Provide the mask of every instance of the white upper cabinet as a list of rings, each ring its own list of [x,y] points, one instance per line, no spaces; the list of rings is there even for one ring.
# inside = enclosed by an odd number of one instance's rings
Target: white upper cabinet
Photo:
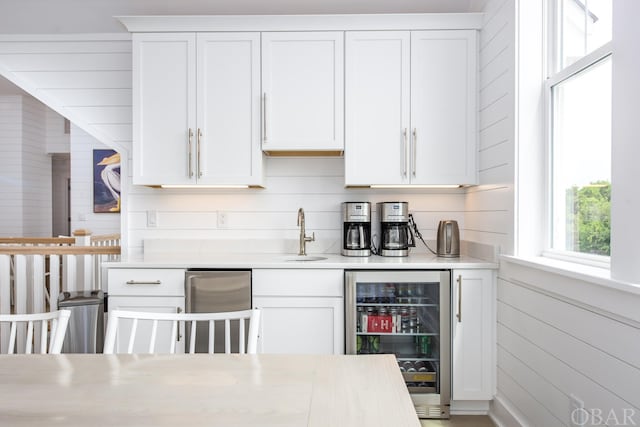
[[[411,33],[411,158],[413,163],[410,169],[412,184],[476,184],[477,120],[477,59],[476,30],[464,31],[420,31]]]
[[[150,185],[163,184],[182,184],[194,182],[194,178],[190,176],[189,168],[193,168],[192,155],[193,138],[189,136],[189,132],[195,132],[196,85],[195,34],[133,34],[133,183]]]
[[[408,150],[410,126],[409,110],[410,106],[410,32],[383,32],[369,31],[367,32],[347,32],[345,48],[346,93],[345,98],[346,110],[345,179],[347,185],[398,184],[409,184],[409,167]]]
[[[344,145],[343,137],[344,127],[343,32],[270,32],[262,33],[262,69],[263,133],[262,150],[269,152],[306,151],[343,151]]]
[[[260,33],[145,33],[133,35],[134,56],[133,83],[134,102],[133,183],[146,185],[175,184],[242,185],[262,185],[262,155],[260,147]]]
[[[377,31],[347,32],[345,69],[346,107],[345,185],[424,185],[477,184],[476,158],[477,110],[477,54],[475,30],[444,30],[440,31],[421,31],[381,32]]]

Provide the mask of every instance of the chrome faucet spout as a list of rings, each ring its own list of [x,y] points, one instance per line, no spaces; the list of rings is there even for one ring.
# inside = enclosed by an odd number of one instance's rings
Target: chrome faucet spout
[[[300,228],[299,246],[299,250],[298,255],[301,256],[306,256],[306,242],[315,241],[315,233],[312,233],[312,237],[306,236],[305,225],[305,216],[303,208],[299,208],[298,213],[297,224]]]

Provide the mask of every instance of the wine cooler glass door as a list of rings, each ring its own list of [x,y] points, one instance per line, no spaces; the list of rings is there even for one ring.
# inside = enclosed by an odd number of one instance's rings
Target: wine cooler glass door
[[[394,354],[411,395],[438,395],[448,400],[450,393],[450,270],[429,271],[349,271],[345,273],[346,333],[346,349],[348,354]]]

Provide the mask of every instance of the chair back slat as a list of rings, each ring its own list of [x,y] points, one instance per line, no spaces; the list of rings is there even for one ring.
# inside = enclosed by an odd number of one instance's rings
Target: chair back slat
[[[256,353],[260,316],[259,310],[250,310],[222,313],[160,313],[113,310],[109,314],[109,319],[103,353],[108,354],[119,352],[134,353],[158,353],[167,351],[166,339],[169,340],[168,353],[175,353],[184,329],[188,327],[190,334],[184,350],[189,353],[194,353],[198,350],[196,344],[196,331],[198,323],[205,323],[209,330],[208,334],[208,352],[212,354],[215,350],[215,322],[223,322],[224,338],[224,353],[230,353],[236,349],[232,344],[238,338],[238,352],[243,353]],[[238,337],[234,332],[232,338],[231,323],[239,322]],[[123,340],[127,341],[126,348],[116,345]],[[159,337],[162,329],[164,333],[164,341]],[[245,324],[249,320],[249,328],[248,335]],[[161,322],[170,328],[160,327]],[[121,322],[124,318],[129,322]],[[121,333],[121,341],[117,339]],[[150,326],[142,327],[145,323]],[[248,338],[248,344],[244,341]]]
[[[134,318],[132,324],[130,337],[127,349],[127,353],[129,354],[133,353],[133,346],[135,341],[135,337],[137,332],[137,327],[138,319]],[[155,338],[152,333],[151,340],[154,342]]]
[[[226,319],[224,320],[225,336],[225,353],[229,354],[230,352],[231,354],[231,345],[230,320]]]
[[[9,340],[9,344],[7,354],[14,354],[16,345],[17,329],[17,323],[15,322],[11,322],[11,327]]]
[[[45,354],[47,351],[47,343],[46,334],[42,333],[40,333],[40,341],[39,345],[40,351],[41,354]],[[44,320],[43,320],[39,322],[40,324],[40,330],[42,331],[46,331],[47,326],[48,326],[46,321]]]
[[[246,352],[244,339],[242,339],[245,335],[245,324],[242,320],[239,325],[239,335],[238,339],[240,346],[240,350],[239,348],[240,353],[244,353]]]
[[[149,353],[152,353],[155,346],[156,338],[157,334],[158,320],[153,320],[152,324],[152,328],[149,343]]]
[[[174,354],[176,351],[176,342],[178,338],[178,322],[177,320],[173,320],[171,324],[170,344],[170,348],[169,353]]]
[[[26,351],[24,352],[27,354],[31,354],[33,351],[33,321],[28,321],[27,324]]]
[[[196,330],[197,322],[195,321],[191,321],[190,325],[191,335],[190,333],[189,348],[189,352],[190,354],[195,353],[196,335]]]
[[[208,348],[208,352],[210,353],[214,353],[215,333],[215,321],[213,320],[209,320],[209,331]]]

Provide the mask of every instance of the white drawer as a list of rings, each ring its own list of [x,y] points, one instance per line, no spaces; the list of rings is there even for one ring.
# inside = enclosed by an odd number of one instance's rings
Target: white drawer
[[[147,296],[184,296],[185,269],[108,269],[108,292],[110,296],[118,295]]]
[[[308,296],[331,297],[343,297],[344,284],[344,275],[343,270],[325,269],[253,269],[252,274],[252,294],[255,296]]]

